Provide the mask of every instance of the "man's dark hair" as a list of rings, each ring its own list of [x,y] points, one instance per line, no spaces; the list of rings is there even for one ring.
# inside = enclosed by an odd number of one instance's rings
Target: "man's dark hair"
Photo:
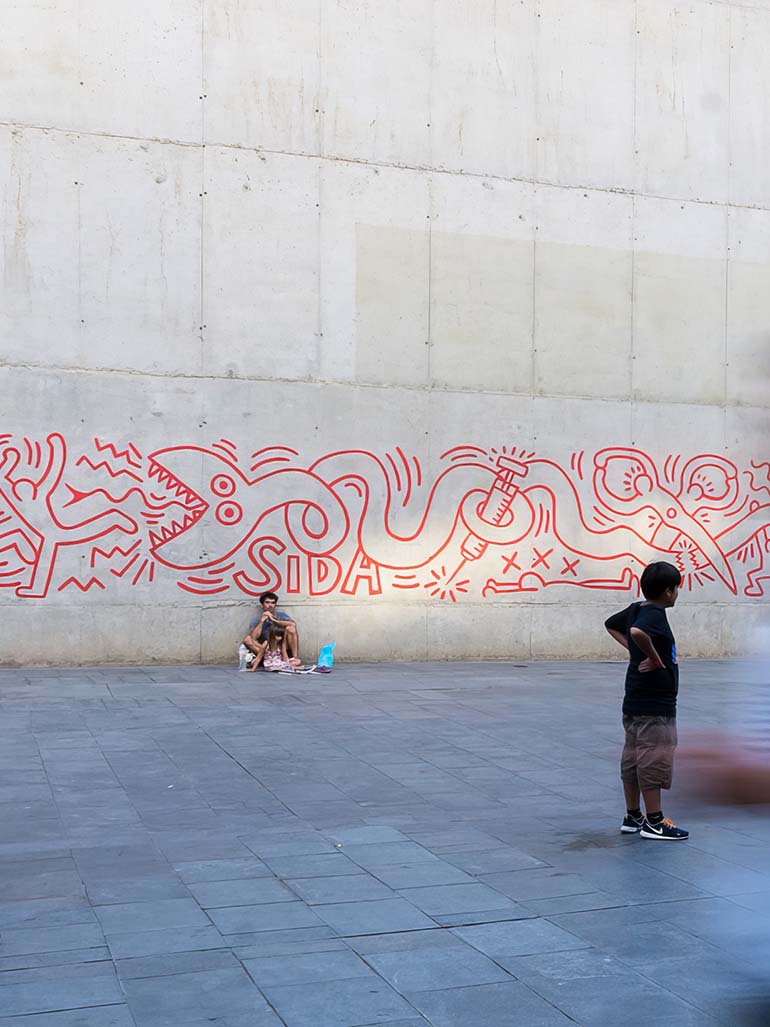
[[[667,562],[660,561],[651,563],[644,569],[640,580],[641,590],[645,598],[649,600],[656,600],[666,591],[680,586],[682,579],[680,571],[673,565]]]
[[[271,599],[277,602],[279,597],[273,592],[265,592],[259,596],[259,601],[262,605],[266,600]]]

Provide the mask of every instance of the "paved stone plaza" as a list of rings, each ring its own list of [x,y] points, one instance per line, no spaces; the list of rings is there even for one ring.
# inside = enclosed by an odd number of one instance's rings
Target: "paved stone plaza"
[[[361,1027],[367,1025],[458,1027],[618,1027],[765,1023],[759,1006],[770,961],[770,821],[764,809],[718,810],[694,806],[675,791],[666,811],[692,831],[689,842],[664,844],[619,834],[623,806],[617,772],[623,666],[615,664],[501,664],[341,665],[329,677],[246,674],[218,667],[1,671],[0,1027]],[[679,732],[721,722],[725,699],[750,676],[748,664],[689,662],[683,666]]]

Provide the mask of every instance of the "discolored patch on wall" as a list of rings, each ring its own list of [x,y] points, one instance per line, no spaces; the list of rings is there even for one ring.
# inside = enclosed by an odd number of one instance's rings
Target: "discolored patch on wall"
[[[432,384],[445,387],[530,392],[532,379],[531,367],[534,242],[486,236],[421,231],[361,225],[357,229],[356,313],[357,317],[356,375],[358,381],[416,386]]]
[[[631,384],[632,296],[632,256],[631,251],[607,247],[544,242],[538,243],[537,263],[535,350],[535,390],[538,395],[593,396],[609,399],[628,399]]]
[[[358,225],[356,231],[357,264],[356,281],[356,344],[355,371],[357,381],[387,385],[427,385],[429,381],[429,274],[430,240],[428,230],[424,232],[384,226]]]
[[[496,236],[358,225],[356,261],[356,380],[365,383],[489,391],[526,395],[590,397],[720,405],[727,401],[758,401],[758,374],[764,387],[768,359],[767,302],[760,286],[766,281],[770,260],[764,251],[748,260],[736,243],[726,276],[726,254],[713,245],[671,239],[672,253],[640,237],[635,253],[628,247],[577,244],[539,237],[537,241]]]
[[[438,386],[524,393],[531,391],[534,254],[534,241],[454,233],[433,233],[431,252],[431,382]]]

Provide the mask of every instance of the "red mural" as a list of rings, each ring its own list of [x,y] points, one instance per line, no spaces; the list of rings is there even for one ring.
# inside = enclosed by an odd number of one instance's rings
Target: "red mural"
[[[222,438],[210,446],[178,445],[143,454],[132,443],[121,447],[99,439],[72,453],[60,433],[41,440],[0,434],[0,585],[24,599],[42,599],[58,592],[145,587],[162,577],[187,593],[205,598],[231,592],[255,596],[266,590],[314,596],[373,596],[411,592],[451,603],[468,594],[484,597],[525,595],[555,586],[637,593],[640,570],[651,560],[668,558],[682,570],[685,587],[753,598],[763,597],[770,538],[770,460],[742,468],[718,454],[671,455],[659,463],[637,448],[609,447],[592,454],[574,452],[564,464],[515,447],[458,446],[441,455],[438,474],[425,476],[420,460],[400,447],[381,455],[353,448],[330,453],[310,463],[287,446],[267,446],[243,460],[233,442]]]

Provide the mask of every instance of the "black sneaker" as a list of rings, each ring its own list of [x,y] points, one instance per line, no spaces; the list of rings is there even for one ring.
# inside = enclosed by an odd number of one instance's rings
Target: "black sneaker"
[[[656,824],[652,824],[645,818],[639,835],[643,838],[661,840],[686,840],[689,836],[689,832],[679,828],[668,818],[665,818]]]
[[[624,818],[620,829],[622,833],[639,833],[641,830],[644,823],[644,818],[641,814],[638,817],[626,814]]]

